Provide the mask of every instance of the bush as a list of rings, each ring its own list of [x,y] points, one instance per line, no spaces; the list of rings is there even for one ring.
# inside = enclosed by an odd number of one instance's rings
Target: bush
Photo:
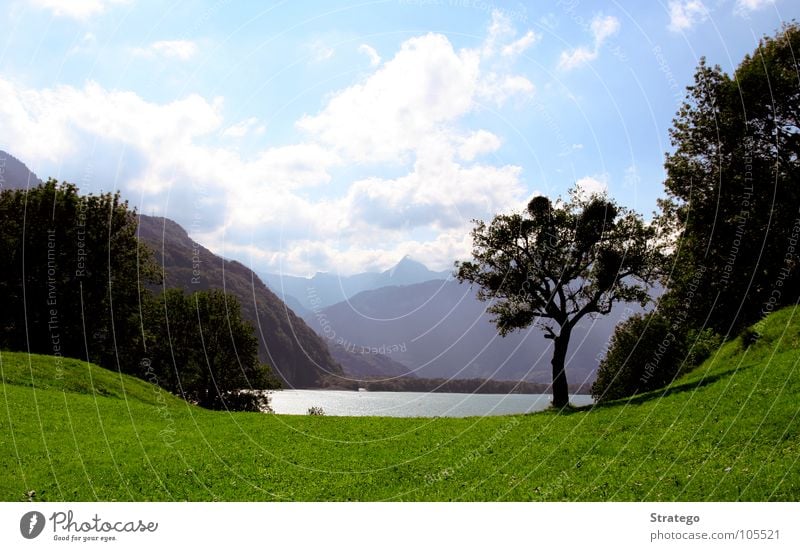
[[[759,332],[752,327],[747,327],[741,334],[741,339],[743,347],[746,349],[753,345],[759,340],[761,336]]]
[[[313,406],[308,409],[307,414],[310,415],[323,416],[325,415],[324,411],[321,407],[315,406]]]
[[[598,367],[597,378],[592,387],[592,396],[598,401],[606,401],[631,396],[635,394],[663,387],[671,382],[679,373],[686,359],[686,335],[682,330],[661,314],[656,312],[643,315],[635,315],[616,327],[608,352]]]
[[[690,330],[687,335],[686,340],[688,351],[688,355],[685,366],[684,372],[699,365],[714,353],[723,344],[723,338],[711,329],[708,328],[701,331],[697,330]]]
[[[208,409],[246,412],[275,413],[271,407],[269,395],[265,392],[253,391],[243,389],[224,392],[221,396],[217,394],[213,400],[207,405]]]

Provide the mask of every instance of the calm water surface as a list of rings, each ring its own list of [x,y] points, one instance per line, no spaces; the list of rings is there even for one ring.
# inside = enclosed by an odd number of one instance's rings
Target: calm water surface
[[[271,405],[277,414],[306,414],[311,406],[321,407],[326,415],[337,416],[443,417],[460,417],[513,414],[540,411],[549,407],[551,395],[512,394],[467,394],[411,392],[365,392],[322,390],[282,390],[271,393]],[[593,399],[587,395],[572,395],[571,400],[572,405],[581,406],[591,404]]]

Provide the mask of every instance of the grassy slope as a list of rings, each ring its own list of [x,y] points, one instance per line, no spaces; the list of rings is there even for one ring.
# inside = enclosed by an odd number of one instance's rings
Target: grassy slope
[[[54,376],[54,358],[2,352],[3,385],[0,400],[0,500],[22,500],[26,491],[35,490],[42,500],[574,500],[800,500],[800,309],[773,313],[765,325],[762,339],[745,352],[739,340],[724,345],[716,356],[663,392],[641,396],[631,401],[573,413],[463,419],[346,418],[215,413],[194,408],[145,383],[75,361],[64,360],[62,378]]]

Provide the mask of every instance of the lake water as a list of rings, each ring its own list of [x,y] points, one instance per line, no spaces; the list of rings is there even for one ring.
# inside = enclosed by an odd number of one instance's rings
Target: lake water
[[[305,415],[311,406],[321,407],[326,415],[335,416],[444,417],[461,417],[514,414],[541,411],[550,406],[551,395],[513,394],[467,394],[411,392],[365,392],[322,390],[279,390],[271,393],[271,404],[274,411],[279,414],[298,414]],[[591,395],[572,395],[571,404],[578,406],[588,405],[592,403]]]

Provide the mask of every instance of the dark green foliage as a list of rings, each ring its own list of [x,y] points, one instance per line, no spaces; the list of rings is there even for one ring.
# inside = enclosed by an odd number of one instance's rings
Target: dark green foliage
[[[740,334],[742,344],[744,348],[748,348],[757,342],[761,335],[752,327],[748,327]]]
[[[661,388],[669,384],[678,376],[689,371],[700,364],[719,348],[723,339],[708,328],[701,331],[690,329],[679,320],[668,318],[657,311],[646,314],[637,314],[617,326],[606,354],[598,366],[597,377],[591,388],[592,396],[599,402],[622,398]]]
[[[460,282],[467,281],[478,284],[478,299],[493,302],[489,309],[502,336],[536,322],[554,343],[553,361],[553,405],[562,408],[568,403],[568,387],[564,365],[572,328],[586,315],[606,315],[617,301],[645,303],[649,300],[648,289],[656,279],[661,257],[655,243],[655,229],[645,224],[639,216],[602,196],[583,197],[572,191],[569,202],[553,204],[546,197],[535,197],[529,202],[526,214],[497,215],[489,224],[478,220],[473,231],[473,261],[457,263],[457,276]]]
[[[147,303],[144,317],[145,337],[144,349],[147,356],[147,372],[137,374],[203,407],[214,409],[243,409],[247,411],[258,411],[262,395],[245,392],[234,392],[243,389],[262,389],[279,388],[279,384],[271,375],[269,368],[258,361],[258,343],[251,325],[242,319],[239,302],[232,296],[218,290],[202,291],[187,295],[181,290],[171,289]]]
[[[598,401],[612,400],[659,388],[671,383],[678,374],[686,357],[686,337],[679,327],[674,327],[670,320],[656,312],[643,315],[635,315],[617,326],[607,353],[598,367],[597,378],[592,386],[592,396]]]
[[[682,315],[691,327],[709,327],[721,335],[735,335],[739,330],[781,306],[796,303],[800,295],[800,270],[798,240],[800,233],[800,87],[797,54],[800,49],[800,27],[795,23],[786,26],[774,37],[764,37],[753,54],[744,58],[732,77],[702,61],[670,132],[675,151],[666,157],[668,199],[661,202],[661,221],[679,236],[671,264],[672,269],[661,308],[670,315]]]
[[[234,392],[242,388],[273,388],[276,384],[268,369],[258,363],[257,344],[252,327],[241,320],[239,302],[219,292],[198,293],[187,298],[181,291],[168,291],[157,299],[146,288],[162,281],[151,251],[137,239],[137,216],[117,194],[80,195],[75,185],[51,181],[24,191],[3,191],[0,195],[0,258],[4,259],[0,275],[0,348],[89,360],[113,370],[138,376],[206,407],[255,410],[267,405],[259,395]]]
[[[81,196],[73,184],[60,184],[51,179],[46,184],[23,191],[5,190],[0,195],[0,298],[3,306],[0,310],[0,348],[87,359],[124,372],[135,372],[139,361],[135,353],[117,354],[121,346],[135,340],[140,332],[139,306],[144,284],[159,282],[151,252],[136,239],[136,216],[116,194]]]

